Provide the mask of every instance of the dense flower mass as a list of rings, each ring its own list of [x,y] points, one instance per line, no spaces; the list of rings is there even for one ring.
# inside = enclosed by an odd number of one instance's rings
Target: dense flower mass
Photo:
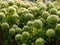
[[[48,44],[53,45],[53,42],[55,42],[55,40],[59,40],[60,38],[60,8],[57,3],[58,2],[52,2],[54,3],[50,2],[45,3],[47,4],[36,2],[36,3],[24,1],[19,1],[21,2],[17,1],[18,2],[11,0],[13,1],[4,2],[6,1],[0,1],[0,34],[1,32],[0,38],[4,41],[1,41],[5,44],[3,45],[13,45],[11,44],[16,45],[46,45],[47,42],[48,45],[50,45]]]

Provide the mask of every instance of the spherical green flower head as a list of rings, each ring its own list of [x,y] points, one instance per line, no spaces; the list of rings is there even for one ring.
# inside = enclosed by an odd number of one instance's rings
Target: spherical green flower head
[[[52,2],[49,6],[49,10],[50,9],[55,7],[53,3]]]
[[[28,27],[33,26],[33,21],[28,21],[27,24],[27,26],[30,26]]]
[[[27,3],[26,1],[25,6],[27,8],[31,7],[31,5],[28,1]]]
[[[16,2],[16,4],[20,9],[20,7],[24,7],[25,5],[25,1],[19,1],[21,2]]]
[[[30,35],[29,32],[23,32],[22,35],[22,39],[25,40],[29,39]]]
[[[60,11],[57,11],[57,14],[60,18]]]
[[[46,5],[48,9],[54,8],[54,6],[51,2],[47,2]]]
[[[59,22],[59,17],[56,15],[50,15],[49,17],[48,15],[47,22],[49,24],[57,24],[55,23]]]
[[[5,19],[5,14],[4,13],[0,13],[0,21],[3,19]]]
[[[48,8],[44,5],[41,5],[40,8],[40,10],[46,10]]]
[[[30,30],[29,26],[24,26],[22,30],[25,31],[29,32]]]
[[[31,45],[35,45],[34,41],[33,43],[32,41]]]
[[[18,7],[19,8],[20,7],[20,3],[22,2],[16,2],[16,4]]]
[[[1,1],[0,6],[2,8],[6,8],[8,6],[7,2],[3,1]]]
[[[39,3],[41,2],[37,1],[36,2],[37,7],[41,7],[39,6],[44,5],[44,3]]]
[[[18,6],[16,5],[11,5],[17,10],[18,10]]]
[[[43,23],[43,26],[46,22],[46,21],[42,16],[40,19]]]
[[[12,27],[9,31],[9,33],[12,37],[13,36],[15,35],[15,31],[17,31],[13,28]]]
[[[9,24],[5,22],[1,24],[2,29],[5,30],[10,28]]]
[[[1,13],[2,12],[6,14],[7,10],[6,12],[6,8],[2,8],[4,9],[1,9]]]
[[[57,13],[57,9],[53,8],[50,9],[50,14],[55,14],[56,16]]]
[[[28,9],[31,14],[34,10],[34,8],[33,7],[29,7]]]
[[[43,12],[42,15],[43,18],[46,19],[47,19],[47,18],[50,14],[47,12]]]
[[[20,8],[17,13],[19,14],[17,15],[20,15],[25,14],[29,12],[28,9],[24,8]]]
[[[33,6],[34,10],[34,12],[38,12],[38,7],[37,6]]]
[[[21,44],[24,45],[28,45],[26,44]]]
[[[60,30],[60,24],[57,24],[56,26],[56,30]]]
[[[47,2],[46,5],[48,8],[49,6],[51,3],[52,2]]]
[[[30,13],[27,13],[26,16],[27,16],[27,20],[33,20],[34,19],[34,15]]]
[[[30,6],[36,6],[36,4],[32,2],[28,2],[32,5]]]
[[[28,8],[28,9],[30,13],[34,14],[38,12],[38,8],[35,6],[31,7]]]
[[[17,41],[21,41],[22,39],[22,35],[20,34],[16,34],[15,37],[16,42]]]
[[[8,1],[8,5],[11,6],[14,4],[14,1]]]
[[[57,7],[58,12],[60,9],[60,7]]]
[[[58,6],[58,2],[56,1],[55,1],[52,3],[56,6]]]
[[[16,33],[21,34],[19,33],[23,33],[22,32],[21,28],[16,28]]]
[[[43,38],[38,38],[36,41],[36,45],[44,45],[45,41]]]
[[[20,12],[21,10],[24,11],[26,13],[30,12],[27,10],[29,9],[23,8],[21,8]]]
[[[46,32],[46,36],[51,37],[55,36],[55,31],[52,29],[48,29]]]
[[[25,7],[26,3],[23,1],[21,1],[20,4],[21,7]]]
[[[13,25],[13,26],[11,27],[15,29],[19,27],[17,25]]]
[[[43,26],[43,22],[40,20],[34,20],[33,25],[36,29],[37,28],[42,29]]]
[[[13,20],[14,19],[18,19],[19,17],[19,15],[17,14],[15,14],[11,16]]]
[[[16,11],[16,10],[13,6],[9,6],[7,10],[11,15],[15,13]]]
[[[60,24],[57,24],[55,30],[56,28],[55,32],[56,30],[56,34],[59,38],[60,36]]]

